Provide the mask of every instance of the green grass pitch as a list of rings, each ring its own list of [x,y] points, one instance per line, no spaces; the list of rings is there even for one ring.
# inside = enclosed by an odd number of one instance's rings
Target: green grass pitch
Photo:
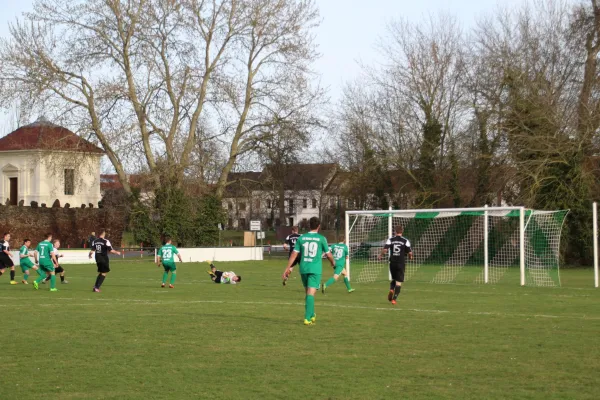
[[[438,399],[597,399],[600,365],[600,291],[592,288],[592,270],[562,270],[562,288],[523,288],[516,285],[439,285],[422,282],[406,283],[396,307],[387,303],[387,283],[355,284],[356,293],[347,294],[341,281],[331,287],[325,295],[316,294],[317,325],[302,326],[304,296],[297,270],[286,288],[279,281],[285,263],[276,261],[216,264],[221,270],[233,270],[244,277],[240,286],[211,284],[204,264],[180,264],[175,289],[160,289],[161,270],[149,262],[114,262],[100,294],[92,292],[96,266],[67,266],[69,285],[58,285],[59,293],[50,293],[46,285],[36,292],[31,285],[9,286],[7,274],[0,278],[0,331],[3,341],[0,353],[0,399],[119,399]],[[330,276],[331,268],[324,268],[324,280]]]

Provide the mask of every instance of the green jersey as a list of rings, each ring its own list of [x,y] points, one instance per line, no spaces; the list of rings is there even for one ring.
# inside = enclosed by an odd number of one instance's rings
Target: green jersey
[[[310,232],[300,236],[297,240],[294,249],[295,252],[299,252],[300,262],[300,274],[322,274],[322,255],[329,252],[329,247],[325,237],[316,232]]]
[[[52,266],[53,264],[51,254],[54,248],[52,244],[49,241],[45,240],[38,244],[36,250],[38,253],[39,261],[40,265],[45,265]]]
[[[170,263],[174,263],[175,261],[175,255],[179,253],[177,249],[174,245],[170,244],[166,244],[160,248],[158,254],[161,258],[162,262]]]
[[[330,249],[331,252],[335,262],[335,266],[337,267],[341,266],[345,266],[346,257],[347,257],[349,253],[348,248],[345,244],[341,243],[336,243],[331,246]]]
[[[27,257],[21,258],[20,259],[20,264],[23,265],[28,266],[32,266],[34,265],[29,256],[29,249],[26,247],[28,246],[22,245],[20,249],[20,255],[27,255]]]

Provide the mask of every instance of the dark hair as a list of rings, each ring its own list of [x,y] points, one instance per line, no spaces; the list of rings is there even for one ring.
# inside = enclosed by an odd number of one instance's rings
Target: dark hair
[[[404,230],[403,231],[403,226],[399,225],[397,227],[396,225],[395,232],[398,234],[402,234]]]
[[[319,218],[317,217],[311,217],[309,221],[309,226],[310,230],[315,230],[319,227],[321,223]]]
[[[46,233],[45,237],[46,239],[54,235],[51,233]]]
[[[165,239],[164,237],[165,243],[167,243],[172,240],[170,236],[166,236]]]
[[[8,235],[10,235],[10,233],[9,232],[5,232],[4,235],[4,237]]]
[[[23,243],[25,243],[31,240],[27,238],[26,237],[23,241]]]
[[[292,229],[293,232],[297,232],[299,231],[299,227],[297,226],[293,226]]]
[[[242,278],[242,277],[238,275],[237,278],[238,278],[238,282],[241,282]]]

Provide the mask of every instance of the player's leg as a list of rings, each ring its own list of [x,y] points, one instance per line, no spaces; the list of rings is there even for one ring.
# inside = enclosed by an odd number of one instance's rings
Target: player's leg
[[[23,275],[22,284],[28,284],[29,272],[30,267],[28,265],[24,265],[23,261],[21,261],[21,265],[20,265]]]
[[[356,290],[352,288],[350,284],[350,282],[347,275],[347,271],[345,267],[344,267],[341,273],[343,276],[344,283],[349,294],[355,291]]]
[[[56,271],[52,270],[50,272],[50,291],[53,292],[57,291],[56,286],[56,277],[55,272]]]
[[[109,261],[102,261],[99,263],[97,263],[98,268],[97,270],[99,274],[96,281],[93,291],[96,292],[100,292],[100,289],[105,279],[108,272],[110,272],[110,268],[108,262]]]
[[[68,281],[66,279],[66,270],[61,266],[59,266],[60,270],[60,276],[61,284],[68,284]]]
[[[170,269],[171,273],[171,276],[169,288],[174,288],[174,284],[176,280],[176,266],[177,265],[173,264]]]
[[[388,301],[392,301],[393,299],[394,291],[396,284],[396,282],[394,278],[395,272],[395,265],[391,263],[389,265],[389,271],[392,278],[391,282],[390,280],[390,285],[388,293]]]
[[[33,283],[33,287],[37,290],[38,289],[38,285],[44,281],[49,274],[49,267],[43,266],[45,265],[40,265],[40,267],[38,271],[39,276],[38,277]]]
[[[400,293],[403,280],[404,282],[405,270],[405,264],[400,264],[396,269],[396,276],[394,277],[396,281],[396,285],[394,289],[393,303],[394,302],[396,301]]]
[[[15,280],[15,273],[16,275],[15,267],[11,259],[11,264],[12,264],[10,268],[10,284],[12,285],[16,285],[17,283]]]
[[[2,276],[4,274],[5,270],[5,268],[4,267],[0,267],[0,276]]]
[[[303,284],[305,288],[306,292],[305,303],[305,312],[304,325],[310,325],[316,321],[315,304],[315,294],[319,287],[320,283],[320,275],[312,274],[303,274],[302,277]]]
[[[162,287],[164,288],[166,285],[166,284],[168,277],[169,270],[167,266],[163,263],[163,270],[164,268],[163,274],[161,286]]]

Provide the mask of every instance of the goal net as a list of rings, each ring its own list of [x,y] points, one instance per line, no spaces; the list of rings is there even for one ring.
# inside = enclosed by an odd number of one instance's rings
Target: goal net
[[[487,208],[424,210],[355,211],[346,212],[346,241],[350,249],[349,268],[351,279],[356,282],[374,282],[388,279],[388,263],[386,258],[377,260],[387,238],[391,236],[395,227],[399,225],[404,228],[404,236],[410,241],[414,257],[412,261],[407,260],[405,279],[438,283],[491,283],[510,282],[533,286],[560,286],[559,265],[559,254],[561,230],[568,211],[537,211],[517,207],[497,208]]]

